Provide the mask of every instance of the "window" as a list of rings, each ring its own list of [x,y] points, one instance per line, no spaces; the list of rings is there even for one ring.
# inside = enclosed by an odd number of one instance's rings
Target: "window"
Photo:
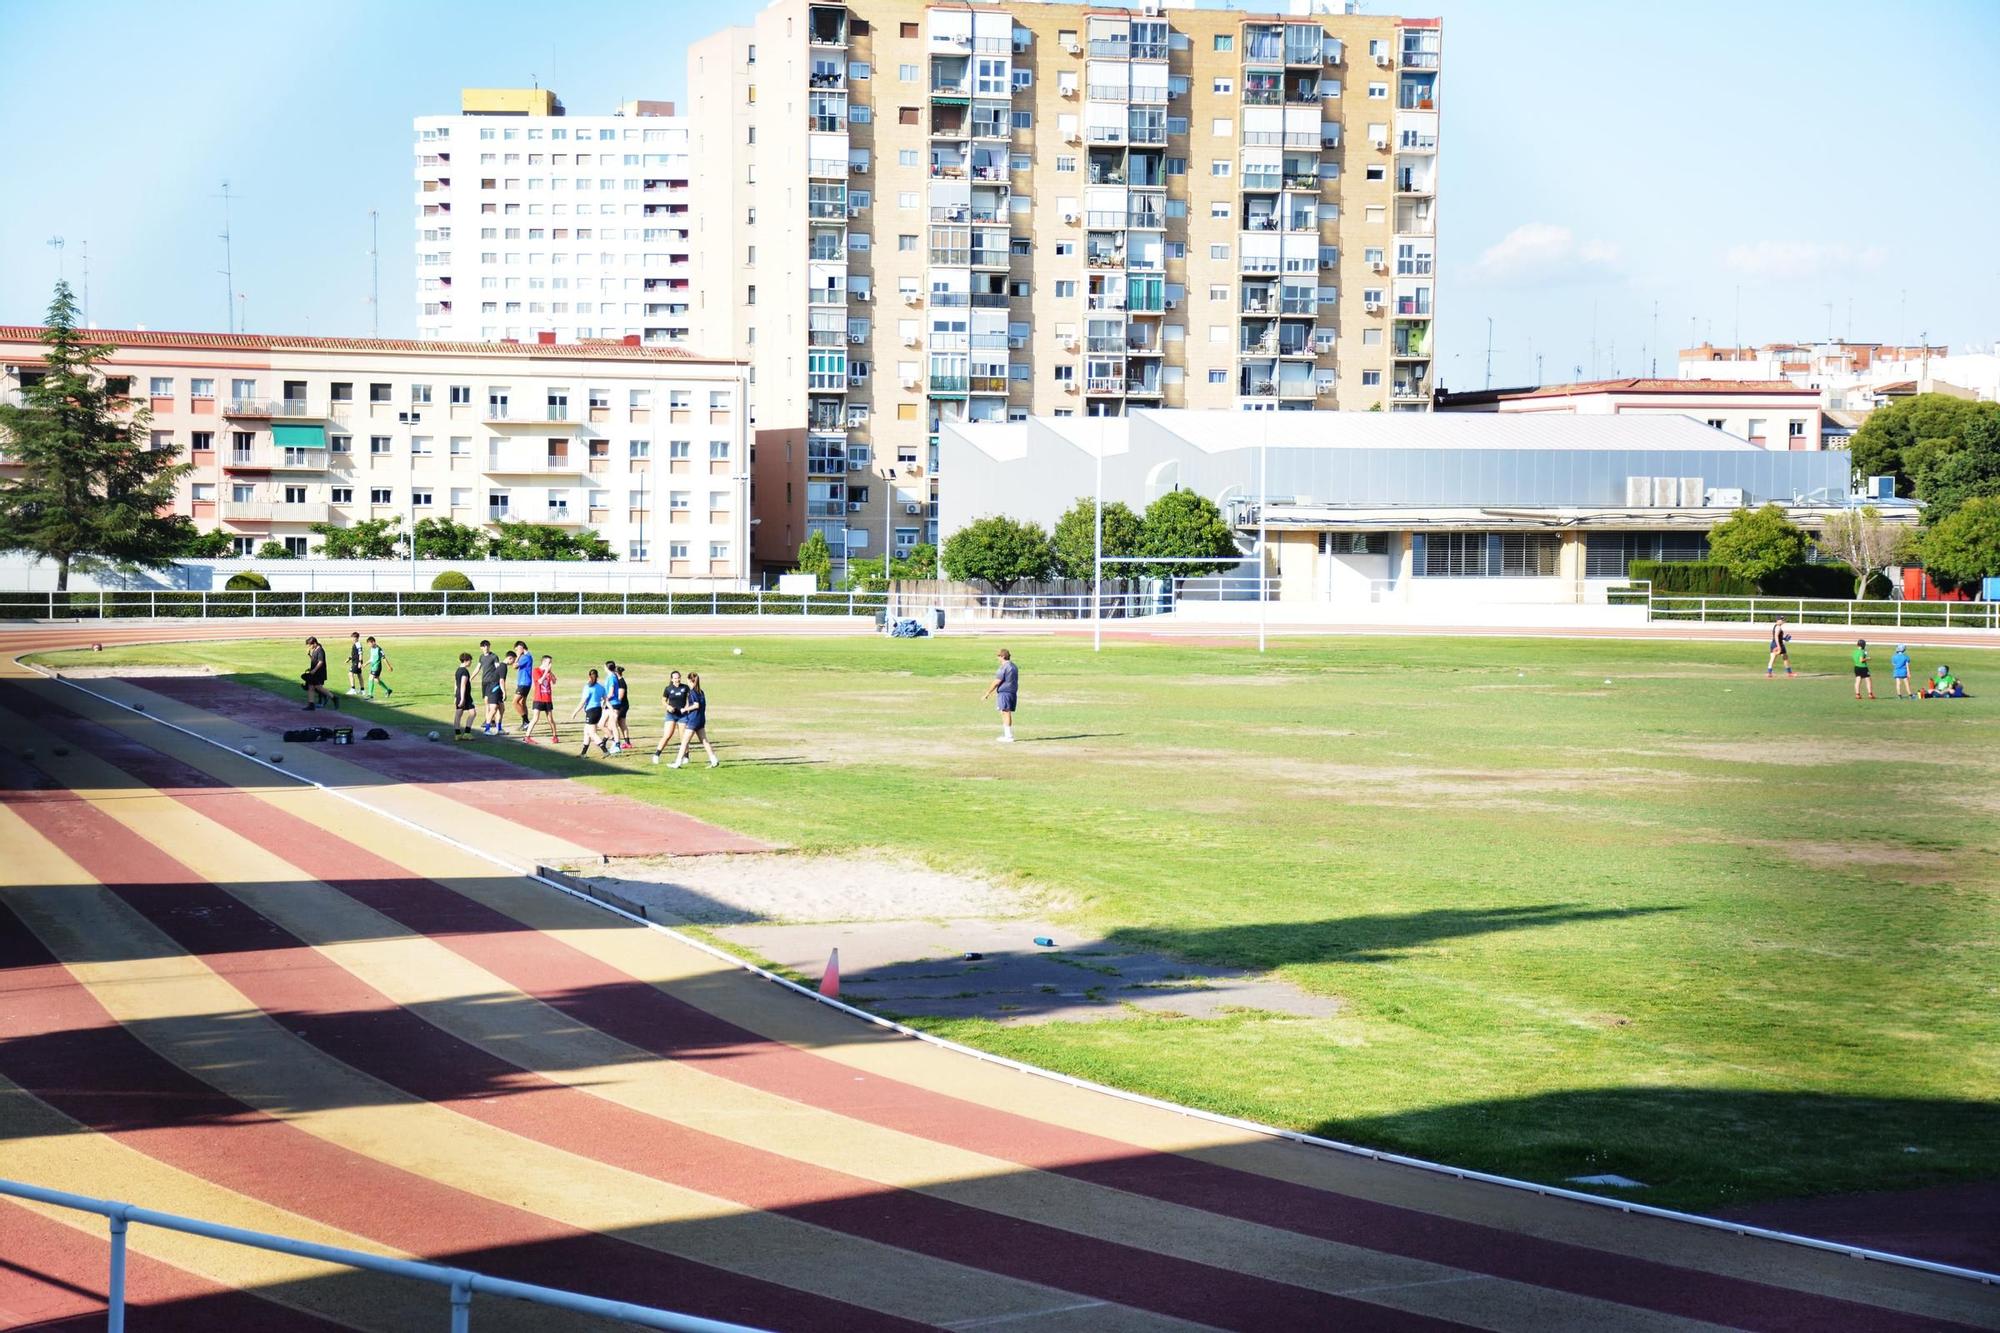
[[[1013,90],[1018,91],[1029,89],[1032,85],[1032,70],[1020,68],[1013,68],[1012,73],[1011,84]]]
[[[1751,443],[1759,445],[1764,444],[1766,423],[1765,419],[1750,418],[1747,422],[1747,438]]]
[[[197,451],[208,451],[213,449],[213,432],[191,432],[190,441],[191,449]]]
[[[370,504],[375,505],[389,505],[393,503],[393,494],[391,488],[383,487],[370,489]]]
[[[215,396],[214,380],[210,378],[192,378],[190,382],[190,396],[199,399],[205,398],[211,399]]]
[[[628,444],[628,457],[634,460],[649,459],[651,442],[646,440],[630,440]]]
[[[915,64],[899,64],[898,69],[899,82],[912,83],[917,82],[920,76],[920,67]]]
[[[472,400],[472,389],[470,385],[454,384],[449,387],[449,402],[453,405],[469,405]]]
[[[428,384],[411,384],[410,389],[409,400],[412,405],[429,405],[432,401],[432,387]]]
[[[381,435],[370,436],[370,450],[371,456],[387,456],[391,451],[392,437]]]
[[[427,508],[433,506],[433,492],[429,489],[413,489],[412,494],[412,506],[419,508]]]
[[[1805,421],[1798,419],[1788,420],[1788,439],[1795,441],[1803,439],[1805,435]]]
[[[684,439],[669,441],[669,460],[687,460],[690,456],[691,442]]]
[[[353,487],[337,486],[330,488],[330,502],[335,505],[350,505],[353,500]]]
[[[286,485],[283,489],[283,502],[287,504],[302,504],[306,502],[307,494],[307,488],[303,485]]]
[[[378,382],[369,384],[369,402],[386,404],[392,401],[392,384]]]
[[[1211,176],[1219,178],[1232,176],[1233,164],[1230,160],[1222,159],[1213,159],[1211,163]]]
[[[151,377],[149,386],[150,397],[172,397],[174,390],[174,380],[170,377]]]
[[[1212,92],[1218,95],[1230,95],[1233,91],[1233,81],[1228,78],[1215,78],[1212,83]]]
[[[293,558],[304,558],[308,556],[309,552],[308,538],[301,536],[288,536],[282,539],[289,556]]]
[[[1726,419],[1722,418],[1711,418],[1706,420],[1706,424],[1709,428],[1717,430],[1722,430],[1726,429]]]
[[[871,69],[869,63],[856,61],[849,64],[849,78],[856,81],[867,80],[871,77]]]
[[[1364,370],[1361,375],[1363,387],[1378,387],[1381,383],[1381,372],[1377,370]]]
[[[1228,370],[1211,368],[1207,373],[1207,383],[1214,385],[1219,385],[1228,383]]]
[[[628,560],[643,562],[649,559],[647,544],[643,539],[628,540]]]
[[[1217,52],[1228,52],[1234,50],[1234,34],[1215,34],[1213,40],[1213,50]]]
[[[329,438],[329,451],[334,454],[348,454],[352,452],[352,436],[345,434],[331,434]]]
[[[730,442],[726,440],[711,440],[709,447],[709,458],[713,461],[727,461],[730,456]]]
[[[1230,298],[1230,289],[1227,285],[1215,284],[1208,287],[1208,300],[1212,302],[1227,302]]]
[[[1385,100],[1388,95],[1388,86],[1384,83],[1369,83],[1367,87],[1367,97],[1371,100]]]
[[[1077,158],[1072,155],[1058,155],[1056,159],[1056,171],[1066,173],[1074,173],[1077,169]]]
[[[1230,256],[1230,246],[1226,243],[1218,243],[1209,245],[1209,259],[1214,260],[1221,260],[1226,261]]]
[[[709,559],[714,560],[727,560],[729,551],[728,542],[710,542],[709,547]]]
[[[1011,114],[1011,128],[1018,131],[1032,129],[1032,112],[1028,110],[1014,110]]]
[[[1168,117],[1167,122],[1168,135],[1176,137],[1184,137],[1188,134],[1189,122],[1187,117]]]
[[[669,502],[669,509],[683,511],[688,510],[690,506],[690,493],[686,491],[670,491]]]
[[[1232,216],[1232,206],[1226,202],[1213,202],[1211,206],[1210,218],[1226,219]]]
[[[899,149],[898,154],[898,160],[899,166],[910,167],[920,166],[920,154],[918,149]]]

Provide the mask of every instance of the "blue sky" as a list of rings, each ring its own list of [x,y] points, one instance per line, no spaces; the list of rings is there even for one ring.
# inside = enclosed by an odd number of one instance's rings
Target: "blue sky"
[[[1445,18],[1440,218],[1440,377],[1449,388],[1481,385],[1491,316],[1495,384],[1584,376],[1645,373],[1657,340],[1662,371],[1687,341],[1838,336],[1991,344],[2000,333],[2000,107],[1990,76],[2000,64],[2000,4],[1991,0],[1643,5],[1520,0],[1432,0],[1402,10]],[[568,10],[510,0],[473,4],[99,3],[79,35],[76,7],[47,0],[0,0],[0,122],[12,131],[0,172],[0,322],[38,320],[56,272],[55,234],[73,281],[88,241],[92,319],[105,326],[225,328],[220,182],[232,182],[235,279],[251,329],[332,334],[369,332],[369,209],[381,211],[381,331],[403,335],[413,328],[411,116],[453,109],[459,86],[544,82],[580,112],[639,96],[682,97],[685,40],[755,7],[611,0]]]

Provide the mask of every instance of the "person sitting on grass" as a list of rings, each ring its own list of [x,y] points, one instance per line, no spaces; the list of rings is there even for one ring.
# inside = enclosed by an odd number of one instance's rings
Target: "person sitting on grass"
[[[1963,684],[1952,672],[1948,665],[1941,665],[1931,678],[1926,689],[1922,693],[1922,698],[1965,698],[1966,694]]]

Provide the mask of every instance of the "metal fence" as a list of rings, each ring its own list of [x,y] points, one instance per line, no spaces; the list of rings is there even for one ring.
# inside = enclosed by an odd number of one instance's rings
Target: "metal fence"
[[[1717,624],[1769,622],[1781,617],[1793,624],[1845,626],[1859,628],[1923,629],[1927,628],[2000,629],[2000,603],[1931,601],[1860,601],[1764,597],[1650,596],[1647,600],[1649,622]]]
[[[376,1272],[449,1288],[451,1333],[468,1333],[472,1295],[483,1293],[643,1327],[690,1333],[755,1333],[744,1326],[484,1275],[467,1270],[377,1255],[220,1224],[0,1178],[0,1194],[108,1218],[110,1242],[107,1324],[108,1333],[125,1333],[127,1238],[131,1224],[145,1225],[247,1247],[287,1254],[353,1269]]]

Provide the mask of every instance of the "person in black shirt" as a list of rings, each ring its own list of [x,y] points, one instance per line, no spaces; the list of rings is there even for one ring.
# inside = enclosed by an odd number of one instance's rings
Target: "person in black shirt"
[[[658,765],[664,750],[675,738],[689,699],[689,687],[683,683],[681,673],[677,670],[670,672],[669,680],[663,691],[665,711],[662,739],[652,755],[652,762]]]
[[[325,651],[315,636],[308,636],[306,642],[308,661],[306,669],[301,676],[306,696],[305,711],[311,711],[320,706],[337,705],[325,689],[328,672]]]
[[[699,741],[707,755],[709,768],[717,767],[719,761],[705,733],[706,723],[706,698],[698,671],[688,673],[687,696],[680,721],[684,729],[676,760],[669,766],[677,769],[686,765],[690,741]]]
[[[497,734],[504,728],[503,713],[505,695],[502,683],[503,667],[501,660],[493,651],[490,641],[482,640],[479,645],[480,651],[476,664],[478,678],[479,702],[483,713],[481,731],[487,735]]]
[[[476,710],[473,690],[471,664],[473,660],[470,653],[460,652],[453,680],[454,716],[454,740],[465,740],[471,737],[471,722]]]

